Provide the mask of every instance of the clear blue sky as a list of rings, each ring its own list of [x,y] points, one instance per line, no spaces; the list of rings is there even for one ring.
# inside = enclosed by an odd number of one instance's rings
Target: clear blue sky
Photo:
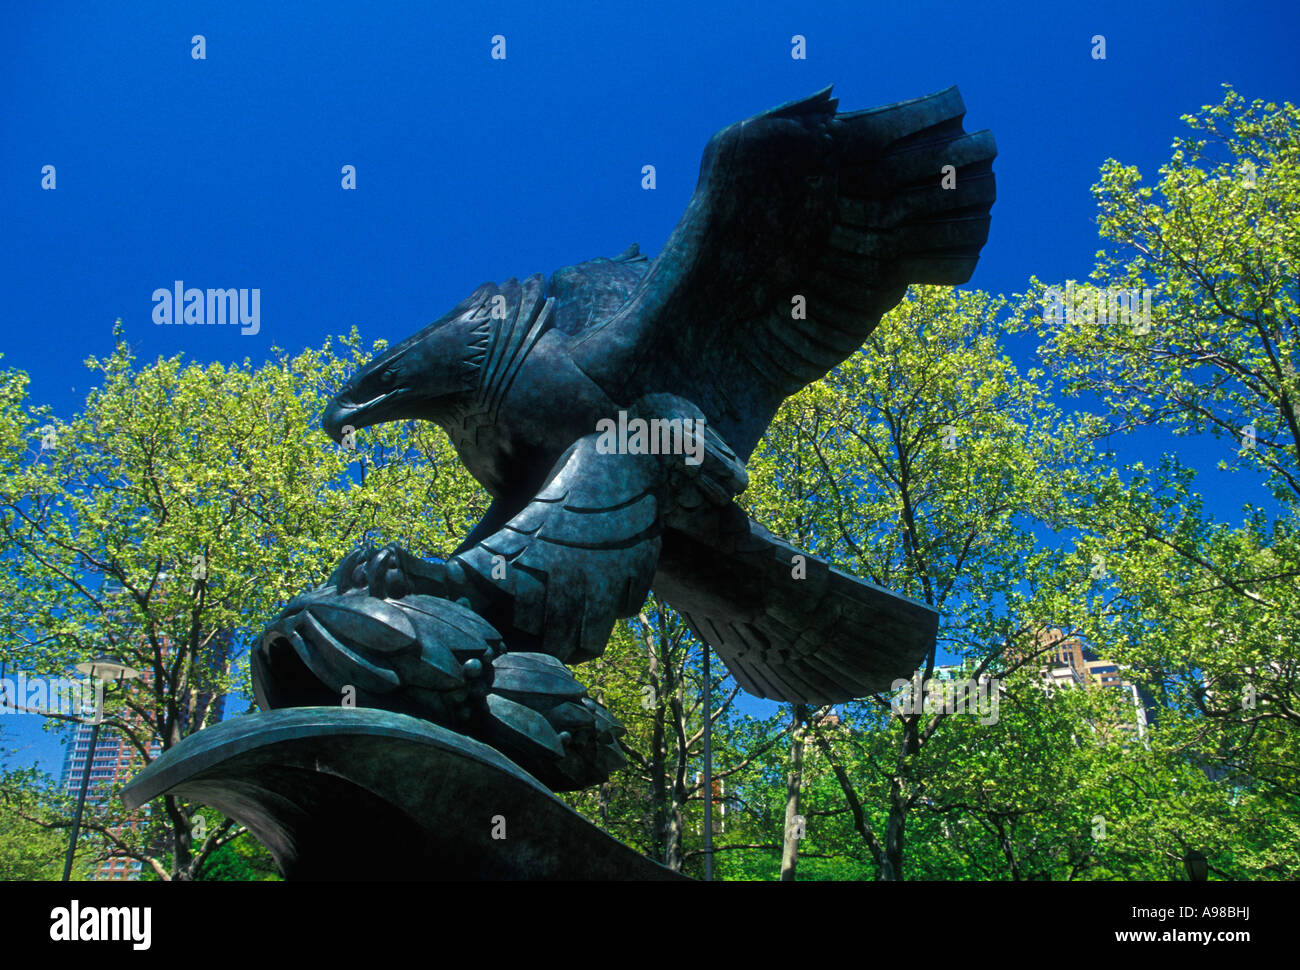
[[[1230,81],[1248,98],[1299,101],[1296,43],[1300,14],[1291,2],[858,3],[147,3],[49,2],[8,5],[0,38],[0,203],[4,253],[0,273],[9,308],[0,337],[3,364],[30,373],[32,398],[70,416],[91,383],[83,358],[108,353],[117,316],[141,360],[183,352],[197,361],[265,360],[272,344],[294,351],[357,325],[366,338],[402,338],[453,306],[481,282],[546,271],[638,243],[652,255],[663,245],[693,189],[704,142],[721,126],[834,83],[842,111],[868,107],[959,85],[967,105],[966,130],[992,129],[999,148],[992,232],[971,286],[1010,294],[1029,279],[1085,279],[1098,246],[1090,188],[1107,156],[1137,164],[1149,179],[1168,156],[1180,115],[1221,99],[1220,83]],[[188,286],[261,288],[261,332],[153,325],[151,293],[180,279]],[[1236,510],[1244,498],[1212,471],[1220,443],[1179,441],[1179,452],[1212,477],[1201,485]],[[57,771],[59,749],[37,741],[45,768]],[[356,165],[358,190],[342,191],[340,168]],[[807,60],[789,56],[793,34],[807,37]],[[639,187],[644,164],[657,167],[657,190]],[[57,189],[40,189],[44,165],[56,166]],[[506,37],[506,60],[489,57],[494,34]],[[1106,60],[1089,56],[1095,33],[1106,38]],[[190,57],[195,33],[206,37],[206,60]]]

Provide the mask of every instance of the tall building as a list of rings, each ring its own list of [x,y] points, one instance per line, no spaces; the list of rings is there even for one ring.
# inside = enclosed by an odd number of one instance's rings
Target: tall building
[[[1035,653],[1039,653],[1040,675],[1049,687],[1104,687],[1121,689],[1129,695],[1134,707],[1134,722],[1120,725],[1122,729],[1136,731],[1138,738],[1143,738],[1152,719],[1152,704],[1138,686],[1125,678],[1118,664],[1097,658],[1077,637],[1068,637],[1058,628],[1042,628],[1035,635]],[[1027,655],[1025,651],[1008,651],[1008,659],[1020,659]]]
[[[125,783],[143,767],[140,755],[125,738],[110,729],[101,729],[95,749],[94,761],[88,766],[94,709],[83,711],[84,720],[78,723],[67,746],[60,785],[73,799],[77,798],[88,767],[90,776],[86,797],[87,813],[93,812],[95,807],[104,805],[116,783]],[[142,867],[140,862],[122,857],[113,857],[101,863],[95,874],[95,879],[122,880],[139,878]],[[161,753],[161,744],[156,740],[151,743],[150,756],[155,757]]]
[[[144,765],[139,753],[125,737],[111,729],[101,729],[96,743],[93,763],[88,764],[94,716],[98,713],[92,706],[82,710],[82,720],[78,722],[67,745],[61,775],[61,786],[73,799],[77,798],[87,771],[89,776],[86,798],[86,813],[89,817],[97,808],[105,805],[115,785],[129,781]],[[93,878],[107,880],[126,880],[139,878],[143,865],[138,861],[119,856],[109,858],[99,865]],[[121,716],[131,724],[142,728],[145,722],[137,715],[126,710]],[[121,586],[108,580],[103,587],[104,596],[112,596],[121,592]],[[150,758],[161,755],[161,742],[155,737],[149,744]],[[146,670],[141,673],[141,681],[147,685],[152,679],[152,672]],[[122,690],[120,686],[109,690]]]

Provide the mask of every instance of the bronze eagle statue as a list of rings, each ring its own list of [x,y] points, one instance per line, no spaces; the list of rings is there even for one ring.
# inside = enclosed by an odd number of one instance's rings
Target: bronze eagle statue
[[[332,702],[350,686],[361,704],[417,714],[493,743],[553,788],[576,788],[602,780],[620,761],[617,721],[589,697],[564,666],[600,656],[616,619],[636,614],[651,588],[714,648],[743,688],[756,696],[821,705],[865,696],[910,673],[934,644],[939,617],[928,607],[840,571],[770,534],[732,501],[747,485],[745,464],[782,401],[851,356],[912,283],[956,285],[969,280],[989,231],[996,149],[990,132],[964,133],[962,100],[955,87],[917,100],[841,114],[829,88],[726,127],[709,140],[689,207],[653,262],[637,249],[518,280],[483,284],[457,306],[356,373],[328,406],[321,423],[331,437],[387,421],[418,419],[440,424],[469,470],[494,498],[488,513],[446,562],[429,562],[394,546],[352,552],[322,587],[294,599],[264,636],[253,658],[254,690],[263,708]]]

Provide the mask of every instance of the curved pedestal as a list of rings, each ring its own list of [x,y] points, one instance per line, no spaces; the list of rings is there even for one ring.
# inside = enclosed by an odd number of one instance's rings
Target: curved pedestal
[[[367,708],[312,707],[275,710],[225,721],[190,737],[152,763],[123,790],[122,799],[130,810],[167,793],[208,804],[248,827],[272,853],[287,879],[342,880],[379,879],[421,880],[548,879],[640,880],[685,878],[653,862],[596,828],[515,764],[490,747],[418,718]]]

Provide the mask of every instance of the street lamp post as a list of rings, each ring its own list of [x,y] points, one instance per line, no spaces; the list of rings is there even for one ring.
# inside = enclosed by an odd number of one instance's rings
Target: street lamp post
[[[89,781],[94,762],[95,751],[104,714],[102,699],[97,703],[92,729],[89,748],[81,783],[65,861],[63,881],[69,881],[87,793]],[[136,678],[139,672],[113,657],[101,655],[91,661],[77,664],[75,669],[89,677],[92,682],[96,679],[109,683]]]

